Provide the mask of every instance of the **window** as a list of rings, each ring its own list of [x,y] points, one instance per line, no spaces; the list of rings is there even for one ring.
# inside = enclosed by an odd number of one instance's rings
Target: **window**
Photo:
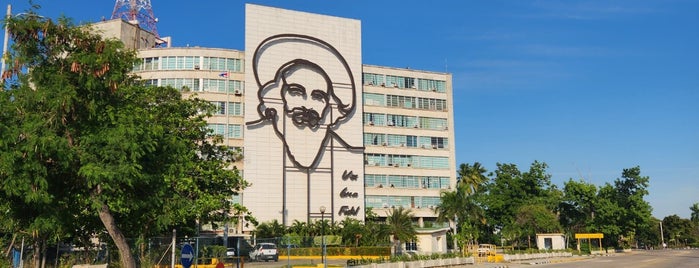
[[[240,125],[234,124],[232,125],[228,125],[228,138],[241,138],[243,137],[242,126]]]
[[[439,92],[443,93],[446,92],[446,82],[444,81],[439,80],[423,79],[418,79],[418,90],[427,91],[432,91]]]
[[[370,187],[376,186],[377,187],[380,185],[382,187],[387,185],[386,175],[367,174],[366,176],[365,174],[365,186]]]
[[[209,123],[208,128],[212,130],[212,134],[215,135],[219,135],[223,137],[225,137],[225,125],[223,124],[210,124]]]
[[[366,105],[381,106],[385,106],[386,104],[385,98],[383,94],[365,93],[363,94],[364,98],[364,104]]]
[[[162,78],[161,81],[160,85],[163,86],[170,86],[174,88],[178,89],[182,91],[198,91],[199,89],[199,84],[200,80],[198,79],[184,78]]]
[[[366,157],[367,165],[370,166],[386,166],[386,155],[382,154],[366,154],[365,159]]]
[[[405,146],[406,140],[404,135],[396,135],[388,134],[387,137],[387,144],[390,146]]]
[[[405,250],[408,251],[417,251],[418,249],[416,241],[412,240],[414,241],[411,241],[405,242]]]
[[[400,115],[387,115],[389,121],[393,126],[402,127],[414,127],[418,126],[418,124],[417,117]]]
[[[165,56],[160,58],[161,62],[161,70],[190,70],[194,69],[195,65],[199,65],[200,60],[200,56]]]
[[[225,102],[211,102],[215,107],[216,105],[216,111],[213,113],[216,115],[225,115],[226,113],[226,107]]]
[[[144,79],[146,80],[142,80],[140,81],[144,84],[142,85],[149,86],[157,86],[158,84],[157,79]]]
[[[419,156],[418,161],[418,167],[423,168],[444,169],[450,168],[449,167],[448,162],[448,158],[446,157],[441,157],[423,156]]]
[[[384,76],[380,74],[367,73],[363,73],[363,84],[366,85],[372,85],[379,86],[384,84]]]
[[[368,187],[380,187],[390,187],[392,184],[394,188],[419,189],[445,189],[449,188],[449,177],[430,177],[422,176],[400,175],[369,174],[368,174],[365,174],[365,185]],[[420,207],[420,202],[416,202]]]
[[[415,97],[403,96],[391,95],[387,95],[386,100],[386,105],[390,107],[414,108],[416,107],[416,104]]]
[[[405,88],[405,77],[395,76],[390,75],[386,75],[386,87],[390,87]]]
[[[243,87],[243,82],[238,80],[216,79],[203,79],[202,90],[208,92],[214,92],[231,93],[229,94],[238,93],[242,93]]]
[[[237,72],[242,72],[242,60],[240,59],[231,58],[209,57],[203,57],[201,69],[206,70],[226,71]]]
[[[228,114],[231,115],[238,116],[242,116],[243,114],[243,103],[237,102],[228,102]]]
[[[430,110],[443,111],[447,110],[446,104],[446,100],[440,99],[422,98],[418,98],[417,103],[417,108],[420,109]]]
[[[439,137],[431,137],[431,146],[434,148],[445,148],[447,145],[447,139],[449,138]]]
[[[386,143],[384,134],[370,133],[365,133],[364,136],[364,145],[371,145],[380,146],[385,144],[383,143]]]
[[[385,114],[371,113],[364,113],[364,124],[367,125],[386,126],[386,116]]]
[[[134,68],[135,71],[145,71],[158,70],[159,68],[159,58],[157,57],[149,57],[147,58],[143,58],[142,62],[136,64]]]
[[[242,126],[240,125],[229,125],[226,128],[226,124],[209,124],[207,127],[213,131],[212,135],[219,135],[225,138],[241,138],[243,137],[242,132]]]
[[[419,126],[420,128],[436,130],[445,130],[447,127],[447,120],[443,118],[437,118],[421,117],[419,120]]]
[[[409,155],[387,155],[388,160],[387,160],[389,164],[393,164],[391,165],[396,166],[403,167],[412,166],[413,162],[413,156]]]
[[[413,136],[410,135],[406,136],[406,146],[409,147],[418,147],[417,140],[417,136]]]
[[[415,82],[415,78],[410,77],[406,77],[404,78],[405,82],[405,88],[416,88]]]

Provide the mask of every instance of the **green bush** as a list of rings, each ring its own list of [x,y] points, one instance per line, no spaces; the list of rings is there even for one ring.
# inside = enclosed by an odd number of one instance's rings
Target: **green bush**
[[[390,256],[390,247],[337,247],[331,246],[326,248],[327,256]],[[322,247],[312,247],[310,248],[293,248],[288,251],[291,256],[317,256],[322,255]],[[279,248],[278,251],[280,256],[287,256],[287,248]]]

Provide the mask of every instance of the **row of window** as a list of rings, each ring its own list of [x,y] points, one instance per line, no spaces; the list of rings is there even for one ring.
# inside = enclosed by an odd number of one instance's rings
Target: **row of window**
[[[218,115],[226,115],[242,116],[244,112],[243,105],[243,103],[237,102],[210,102],[217,107],[215,114]]]
[[[449,189],[449,177],[416,176],[402,175],[367,174],[365,174],[365,187],[378,187],[417,189],[423,188],[428,189]]]
[[[222,79],[190,78],[162,78],[160,79],[146,79],[141,81],[146,85],[163,86],[163,87],[168,86],[186,91],[205,92],[217,92],[234,94],[238,95],[243,94],[244,85],[244,81]]]
[[[242,72],[243,68],[243,63],[242,59],[213,57],[189,56],[165,56],[161,57],[151,57],[143,58],[141,62],[137,63],[134,67],[134,71],[174,70],[208,70],[219,71]]]
[[[242,125],[234,124],[228,124],[230,125],[222,124],[210,124],[209,123],[208,128],[212,130],[214,135],[219,135],[225,138],[243,138],[243,129]]]
[[[449,161],[448,157],[425,156],[409,155],[376,154],[367,153],[365,156],[365,164],[369,166],[375,166],[386,167],[390,166],[397,167],[412,167],[419,168],[442,169],[449,169]]]
[[[415,148],[430,148],[435,149],[448,148],[448,138],[444,137],[417,136],[411,135],[399,135],[379,133],[364,133],[364,145],[367,146],[371,145],[380,146],[408,147]]]
[[[439,197],[415,196],[381,196],[367,195],[365,198],[365,202],[367,207],[376,208],[393,208],[397,207],[410,208],[433,208],[439,206],[441,202]]]
[[[442,93],[446,92],[446,81],[408,77],[368,73],[363,73],[363,85],[371,85],[389,87],[394,87],[404,89],[416,89],[422,91],[433,91]]]
[[[417,128],[435,130],[447,130],[447,119],[443,118],[420,117],[414,116],[400,115],[376,113],[364,113],[364,125],[386,126],[390,126],[412,128]]]
[[[413,109],[417,109],[441,111],[446,111],[448,108],[446,102],[446,100],[442,99],[427,98],[393,95],[387,95],[372,93],[364,93],[363,96],[364,104],[367,105],[391,107],[395,107]]]

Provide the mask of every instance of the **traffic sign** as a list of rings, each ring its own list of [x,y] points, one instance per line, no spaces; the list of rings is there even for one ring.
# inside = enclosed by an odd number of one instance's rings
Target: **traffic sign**
[[[182,247],[181,254],[181,263],[183,267],[184,268],[189,268],[192,264],[192,262],[194,258],[194,252],[192,246],[188,244],[186,244]]]

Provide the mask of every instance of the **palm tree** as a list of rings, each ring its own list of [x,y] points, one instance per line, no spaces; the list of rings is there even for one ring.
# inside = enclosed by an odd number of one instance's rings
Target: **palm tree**
[[[487,170],[478,162],[474,162],[474,164],[472,165],[462,163],[459,167],[459,169],[457,172],[458,187],[463,187],[467,195],[470,195],[478,191],[478,188],[485,183],[489,179],[484,175]]]
[[[413,215],[410,209],[405,209],[402,207],[397,207],[399,208],[394,208],[387,212],[387,217],[386,221],[389,229],[389,232],[392,236],[394,244],[394,254],[398,252],[401,247],[401,241],[407,241],[416,240],[417,237],[415,227],[413,226],[412,219]]]
[[[437,213],[437,222],[443,222],[448,221],[454,232],[454,249],[457,249],[458,241],[460,239],[464,242],[471,242],[477,240],[478,234],[478,228],[474,228],[480,223],[485,223],[485,218],[483,209],[476,201],[474,194],[478,193],[479,188],[489,180],[484,174],[487,170],[482,167],[480,163],[476,162],[472,165],[466,164],[461,164],[458,171],[458,184],[456,190],[449,192],[443,192],[440,197],[442,203],[433,210]],[[469,234],[457,235],[457,230],[468,230]]]
[[[305,222],[294,220],[292,224],[288,228],[288,232],[297,234],[301,236],[308,236],[310,233],[308,224]]]
[[[691,213],[691,218],[690,216],[691,221],[698,225],[699,225],[699,203],[695,203],[690,207]]]
[[[285,227],[281,224],[280,224],[276,219],[270,222],[264,222],[258,225],[255,231],[258,238],[274,238],[281,237],[286,233]]]

